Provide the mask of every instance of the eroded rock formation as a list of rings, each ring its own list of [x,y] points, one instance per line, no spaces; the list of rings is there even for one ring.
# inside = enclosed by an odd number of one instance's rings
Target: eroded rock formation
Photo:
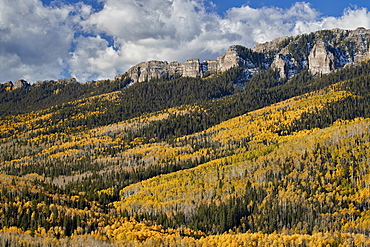
[[[136,65],[132,67],[128,70],[126,74],[121,75],[117,75],[115,79],[118,80],[122,79],[123,76],[127,76],[134,82],[151,81],[149,80],[158,79],[164,76],[169,79],[181,76],[186,77],[198,77],[202,78],[207,74],[211,74],[226,70],[236,66],[242,67],[246,67],[248,65],[245,60],[238,55],[237,50],[234,46],[230,46],[226,53],[220,56],[215,60],[210,60],[208,59],[202,62],[198,59],[191,59],[187,60],[184,64],[177,62],[173,62],[169,63],[165,61],[155,61],[143,62]]]
[[[314,46],[310,53],[308,58],[309,62],[309,71],[310,71],[312,75],[316,75],[327,74],[334,70],[335,70],[335,63],[334,58],[335,60],[334,54],[327,49],[324,43],[325,42],[319,42],[314,45]]]
[[[293,57],[288,54],[284,54],[278,53],[280,54],[277,54],[272,64],[271,65],[272,68],[275,68],[279,70],[280,76],[282,78],[289,78],[294,75],[298,73],[300,70],[300,68],[298,63]]]
[[[236,50],[235,46],[230,46],[232,47],[229,47],[226,53],[227,54],[222,55],[217,58],[217,71],[224,71],[231,68],[236,66],[241,67],[245,67],[246,64],[244,59],[241,58],[238,54]]]
[[[30,86],[30,84],[26,81],[22,79],[17,81],[14,83],[13,89],[26,88]]]
[[[303,70],[307,69],[314,75],[326,74],[352,63],[357,63],[370,58],[370,30],[361,27],[354,30],[346,30],[338,29],[317,31],[309,34],[305,34],[289,37],[281,37],[265,43],[256,45],[252,50],[241,46],[230,46],[225,54],[221,55],[214,60],[207,59],[202,62],[198,59],[189,59],[183,64],[178,62],[154,61],[142,62],[130,68],[125,74],[117,75],[114,80],[130,79],[133,83],[138,82],[156,80],[169,80],[180,77],[197,77],[202,78],[208,75],[228,70],[233,67],[238,67],[245,68],[248,75],[245,80],[249,78],[259,70],[266,70],[271,67],[279,70],[280,78],[290,78]],[[15,84],[5,86],[12,90],[17,88],[28,87],[30,84],[23,80],[19,80]],[[66,84],[76,82],[75,78],[46,82]],[[46,81],[41,81],[34,84],[35,86],[40,85]]]
[[[184,68],[182,76],[187,77],[203,77],[203,69],[202,71],[203,64],[202,66],[199,59],[190,59],[186,61],[183,67]]]
[[[370,58],[370,52],[369,48],[370,40],[370,30],[360,27],[355,30],[346,30],[338,29],[317,31],[313,33],[289,37],[278,38],[266,43],[256,45],[252,50],[256,52],[265,53],[267,56],[273,54],[275,56],[271,66],[278,69],[282,78],[289,78],[303,70],[308,69],[314,75],[326,74],[343,67],[348,64],[354,63],[358,63],[366,59]]]

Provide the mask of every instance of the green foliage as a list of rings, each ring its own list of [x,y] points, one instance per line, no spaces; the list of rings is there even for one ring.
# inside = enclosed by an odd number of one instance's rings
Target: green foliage
[[[1,96],[0,101],[1,110],[0,111],[0,116],[15,115],[41,109],[45,109],[49,107],[54,106],[75,100],[81,98],[102,94],[122,89],[130,83],[127,79],[123,79],[120,81],[115,81],[113,82],[109,80],[81,84],[83,83],[74,82],[65,84],[52,81],[47,81],[39,83],[36,85],[32,85],[31,88],[21,88],[7,92],[2,84],[1,86],[0,91]]]
[[[273,60],[273,56],[266,56],[265,54],[261,53],[254,52],[252,49],[244,47],[245,46],[236,45],[238,46],[235,46],[237,52],[239,56],[245,60],[250,61],[258,68],[261,69],[265,69],[265,64],[271,64]]]
[[[287,47],[290,53],[296,61],[300,61],[303,57],[306,62],[310,52],[314,45],[315,36],[314,32],[309,34],[305,34],[298,36],[296,40],[293,41],[295,42],[290,42],[288,46]]]

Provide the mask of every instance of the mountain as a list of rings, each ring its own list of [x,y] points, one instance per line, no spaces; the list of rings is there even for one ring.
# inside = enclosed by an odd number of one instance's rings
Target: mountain
[[[241,46],[230,46],[226,53],[218,57],[217,60],[210,60],[208,59],[202,62],[198,59],[189,59],[183,64],[178,62],[156,61],[143,62],[130,68],[125,74],[116,76],[115,80],[120,80],[125,77],[131,79],[133,83],[138,82],[162,79],[167,80],[182,77],[190,77],[201,78],[220,72],[225,71],[233,67],[240,67],[250,69],[256,69],[258,65],[256,65],[262,61],[252,59],[253,54],[249,57],[241,56],[240,53],[248,49]]]
[[[266,44],[258,45],[253,50],[257,52],[276,52],[275,59],[272,66],[278,68],[282,77],[290,77],[307,68],[313,75],[326,74],[341,68],[351,63],[357,63],[369,58],[369,46],[370,32],[364,28],[357,28],[356,30],[348,31],[339,29],[329,30],[325,30],[305,35],[301,35],[294,37],[289,37],[275,40]]]
[[[351,64],[356,64],[370,58],[369,47],[370,37],[369,30],[361,28],[354,30],[343,30],[339,29],[318,31],[313,33],[279,38],[266,43],[257,45],[252,49],[237,45],[230,46],[226,53],[213,60],[208,59],[202,62],[198,59],[189,59],[183,64],[177,62],[157,61],[142,62],[129,69],[126,73],[116,76],[114,80],[91,81],[84,83],[78,83],[75,78],[67,79],[60,79],[56,81],[39,81],[33,84],[20,80],[14,83],[10,81],[0,85],[1,98],[0,103],[1,109],[0,114],[7,114],[11,111],[15,114],[34,110],[68,102],[73,100],[123,89],[137,82],[162,81],[169,81],[184,77],[205,78],[215,74],[222,73],[232,68],[242,68],[244,75],[239,77],[234,83],[244,87],[244,83],[248,81],[256,74],[261,71],[267,71],[275,69],[279,72],[279,80],[289,79],[303,71],[309,70],[310,74],[317,76],[335,71]]]
[[[240,46],[232,46],[215,61],[191,59],[184,64],[153,61],[139,64],[114,80],[80,83],[73,79],[52,81],[5,83],[0,86],[0,242],[2,246],[209,246],[320,246],[366,246],[370,244],[369,231],[369,200],[370,106],[370,63],[368,59],[368,30],[360,28],[352,31],[328,30],[292,37],[280,38],[250,49]]]
[[[116,80],[124,77],[128,77],[134,82],[147,81],[161,79],[171,79],[183,76],[194,77],[203,77],[235,67],[241,67],[246,69],[252,73],[259,69],[266,69],[270,67],[277,68],[280,72],[281,78],[291,77],[305,69],[309,69],[313,75],[326,74],[343,67],[350,63],[358,63],[370,57],[369,47],[370,35],[370,31],[360,27],[351,31],[338,29],[318,31],[313,33],[290,37],[278,38],[270,42],[258,45],[251,50],[241,46],[230,46],[226,53],[220,56],[215,60],[206,60],[200,63],[199,59],[189,59],[183,65],[177,62],[155,61],[143,62],[129,69],[127,73],[117,76]]]

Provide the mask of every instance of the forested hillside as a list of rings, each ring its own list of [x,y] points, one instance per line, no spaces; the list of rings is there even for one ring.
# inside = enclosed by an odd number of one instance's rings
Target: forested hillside
[[[0,143],[0,246],[280,246],[370,246],[370,180],[369,165],[370,143],[370,62],[364,61],[325,75],[313,76],[307,69],[290,78],[281,78],[279,71],[273,68],[257,71],[251,79],[246,80],[244,68],[235,68],[203,78],[182,77],[172,80],[155,80],[132,84],[126,79],[88,84],[60,84],[47,82],[40,84],[38,90],[15,89],[11,91],[1,88]]]

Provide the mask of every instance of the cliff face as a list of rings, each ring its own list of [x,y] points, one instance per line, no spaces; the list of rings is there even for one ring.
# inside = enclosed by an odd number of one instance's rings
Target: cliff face
[[[240,67],[246,69],[247,81],[257,70],[266,70],[269,68],[274,68],[278,70],[281,78],[289,78],[304,70],[308,69],[313,75],[319,75],[326,74],[343,67],[348,64],[357,63],[370,58],[370,30],[363,28],[358,28],[355,30],[344,30],[338,29],[317,31],[309,34],[305,34],[289,37],[281,37],[265,43],[257,45],[252,49],[241,46],[230,46],[225,54],[221,55],[215,60],[211,60],[207,59],[202,62],[195,58],[187,60],[184,64],[177,62],[155,61],[142,62],[132,67],[124,74],[115,76],[116,80],[128,79],[134,82],[139,82],[163,79],[164,80],[169,80],[181,77],[193,77],[202,78],[208,75],[228,70],[233,67]],[[30,86],[27,82],[20,80],[13,84],[5,85],[7,90],[11,90]],[[70,79],[63,79],[51,82],[64,84],[68,83],[77,82],[74,78]],[[39,85],[43,82],[36,82],[35,86]]]
[[[298,73],[301,69],[299,63],[295,60],[294,56],[293,58],[290,54],[277,54],[272,64],[271,63],[271,67],[276,68],[279,70],[280,76],[282,78],[290,77]]]
[[[11,81],[4,82],[3,84],[6,90],[6,91],[10,91],[15,90],[21,88],[26,89],[31,87],[31,84],[26,81],[22,79],[20,80],[19,80],[14,83]]]
[[[67,84],[78,83],[76,79],[74,78],[66,78],[64,79],[59,79],[56,81],[52,80],[38,81],[34,84],[32,85],[35,86],[40,86],[45,83],[56,84],[61,84],[65,85]]]
[[[217,72],[220,71],[224,71],[232,67],[238,66],[239,67],[245,67],[246,65],[246,63],[244,59],[240,57],[235,46],[230,46],[226,53],[227,54],[222,55],[217,58]]]
[[[180,76],[182,75],[184,70],[183,65],[177,62],[173,62],[169,63],[166,61],[156,61],[152,60],[154,61],[144,62],[140,63],[132,67],[124,74],[115,76],[115,80],[120,80],[126,76],[130,78],[133,82],[151,81],[149,80],[158,79],[164,76],[169,76],[169,79],[171,79],[177,75]]]
[[[149,81],[155,79],[159,79],[164,76],[169,79],[183,76],[184,77],[197,77],[201,78],[208,74],[211,74],[227,70],[233,67],[255,68],[253,63],[241,57],[238,53],[236,46],[230,46],[226,53],[220,56],[215,60],[205,60],[202,62],[198,59],[189,59],[183,64],[176,62],[156,61],[142,62],[130,68],[126,74],[116,76],[116,80],[122,79],[122,77],[127,76],[134,82]]]
[[[326,74],[330,73],[331,71],[335,70],[335,60],[334,62],[335,57],[333,53],[329,51],[328,50],[323,42],[318,42],[320,43],[315,44],[309,55],[308,59],[309,61],[309,70],[313,75]]]
[[[203,73],[204,69],[201,69],[205,66],[204,65],[200,63],[199,59],[188,59],[183,66],[183,72],[182,76],[187,77],[203,77]]]
[[[294,36],[278,38],[266,43],[256,45],[252,50],[246,51],[247,48],[239,46],[230,46],[226,53],[220,56],[215,60],[206,60],[202,62],[198,59],[189,59],[183,64],[176,62],[151,61],[141,63],[129,69],[127,76],[134,82],[149,81],[153,79],[158,79],[164,76],[168,79],[174,78],[182,76],[189,77],[203,77],[207,75],[227,70],[233,67],[240,67],[249,70],[250,75],[254,73],[256,69],[266,69],[270,67],[278,69],[281,78],[289,78],[295,75],[301,71],[307,69],[314,75],[326,74],[343,67],[347,64],[360,62],[370,57],[369,47],[370,41],[370,30],[363,28],[358,28],[355,30],[350,31],[338,29],[318,31],[313,33]],[[115,79],[120,79],[124,75],[118,75]]]
[[[127,72],[129,77],[135,82],[138,82],[155,79],[162,77],[164,73],[170,71],[170,67],[168,63],[163,61],[151,61],[147,62],[143,62],[133,67]],[[178,70],[180,69],[182,74],[182,68],[174,64],[170,66],[173,72]]]
[[[29,87],[30,85],[28,82],[22,79],[14,83],[14,89],[25,88]]]
[[[290,78],[304,69],[308,69],[314,75],[326,74],[343,67],[347,64],[360,62],[370,57],[369,45],[370,43],[370,30],[363,28],[358,28],[355,30],[350,31],[338,29],[318,31],[310,34],[299,35],[294,37],[279,38],[268,43],[257,45],[253,50],[257,52],[262,52],[272,54],[276,54],[271,66],[279,70],[282,78]]]

